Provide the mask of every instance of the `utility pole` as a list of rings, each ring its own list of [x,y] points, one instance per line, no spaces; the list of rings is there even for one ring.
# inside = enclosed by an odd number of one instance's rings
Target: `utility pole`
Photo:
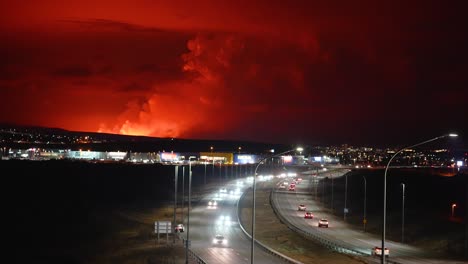
[[[404,243],[404,219],[405,203],[405,184],[403,183],[401,183],[402,189],[402,235],[401,242]]]
[[[345,197],[344,212],[344,221],[346,221],[347,211],[348,213],[347,202],[347,184],[348,186],[347,173],[345,176]]]
[[[178,166],[175,166],[174,185],[175,185],[174,196],[174,208],[173,225],[173,229],[174,231],[177,224],[176,220],[177,202],[177,192],[178,174]],[[173,236],[173,242],[175,245],[175,233]]]
[[[182,177],[183,175],[182,180],[182,224],[184,221],[184,202],[185,196],[184,192],[185,186],[185,168],[186,167],[182,166]]]
[[[335,173],[332,173],[331,176],[331,208],[333,214],[334,211],[334,187],[333,174]]]

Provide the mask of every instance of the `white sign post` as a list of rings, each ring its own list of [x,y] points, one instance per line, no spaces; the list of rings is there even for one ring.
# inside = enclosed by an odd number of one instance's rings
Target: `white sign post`
[[[157,235],[157,241],[159,244],[159,234],[166,234],[166,242],[168,242],[168,234],[173,232],[172,231],[171,222],[169,221],[155,221],[155,232]]]

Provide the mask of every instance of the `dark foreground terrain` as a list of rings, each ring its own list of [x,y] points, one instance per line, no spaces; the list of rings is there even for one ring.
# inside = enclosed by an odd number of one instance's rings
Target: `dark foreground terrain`
[[[169,247],[162,238],[157,244],[153,225],[156,220],[172,220],[174,192],[174,166],[79,162],[73,161],[11,161],[0,161],[2,175],[2,191],[4,230],[10,255],[20,263],[183,263],[185,256],[181,243]],[[465,238],[466,174],[447,177],[424,173],[416,174],[410,171],[389,174],[388,189],[388,238],[397,241],[401,238],[401,182],[406,183],[405,228],[405,242],[437,251],[452,257],[463,258]],[[350,210],[347,220],[358,228],[362,228],[363,200],[363,175],[367,180],[367,198],[368,232],[380,233],[382,193],[382,171],[361,171],[348,174],[347,206]],[[342,215],[344,196],[344,177],[334,180],[334,208],[337,215]],[[204,184],[204,166],[194,167],[192,187],[194,193],[200,193]],[[325,205],[331,207],[331,179],[326,179],[323,188],[318,188],[317,199],[322,199]],[[225,173],[212,177],[208,169],[207,174],[208,187],[230,178]],[[182,198],[182,169],[179,167],[179,206]],[[451,216],[450,206],[452,202],[458,203],[455,215]],[[183,218],[179,209],[177,219]],[[186,167],[185,186],[188,183]]]

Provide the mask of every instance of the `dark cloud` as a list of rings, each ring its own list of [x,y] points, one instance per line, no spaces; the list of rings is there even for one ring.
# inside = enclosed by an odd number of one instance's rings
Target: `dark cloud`
[[[53,75],[59,76],[62,77],[88,77],[92,75],[93,75],[93,71],[87,66],[81,65],[71,65],[73,66],[68,66],[61,68],[57,69],[53,71]]]
[[[77,25],[81,27],[85,30],[93,30],[101,31],[112,30],[132,32],[149,33],[154,34],[166,32],[165,30],[160,29],[151,27],[147,27],[125,22],[105,19],[92,19],[88,20],[59,20],[59,22],[71,23]]]

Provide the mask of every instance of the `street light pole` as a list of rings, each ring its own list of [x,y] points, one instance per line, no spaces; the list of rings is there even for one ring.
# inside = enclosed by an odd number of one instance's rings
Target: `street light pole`
[[[176,221],[177,202],[177,193],[178,175],[178,166],[175,166],[175,173],[174,184],[175,188],[174,193],[175,197],[174,198],[174,214],[173,218],[174,226],[173,230],[175,230],[176,224],[177,224]],[[175,233],[173,236],[173,243],[175,243]]]
[[[403,183],[401,183],[402,189],[402,237],[401,242],[404,243],[404,219],[405,203],[405,184]]]
[[[191,158],[197,158],[193,156],[190,156],[189,159],[189,173],[188,171],[189,177],[189,181],[188,200],[188,204],[187,223],[187,230],[186,249],[186,256],[185,263],[188,264],[188,250],[190,243],[190,236],[189,238],[190,232],[190,217],[191,199],[191,183],[192,177],[191,162]]]
[[[185,168],[186,167],[182,166],[182,222],[184,222],[184,212],[185,206],[184,208],[185,200],[185,192],[184,194],[185,186]]]
[[[366,203],[367,197],[366,199],[367,195],[367,182],[365,176],[363,176],[364,182],[364,209],[363,218],[364,232],[366,232],[366,226],[367,222],[366,215]]]
[[[251,237],[251,264],[254,264],[254,254],[255,234],[255,204],[256,198],[255,194],[256,190],[256,180],[257,170],[260,165],[268,159],[288,153],[294,151],[294,150],[301,151],[304,149],[299,147],[298,148],[290,150],[271,156],[261,159],[256,166],[254,171],[253,180],[253,188],[252,209],[252,216]]]
[[[214,180],[214,161],[213,150],[213,146],[210,147],[211,151],[212,165],[212,176]]]
[[[205,162],[204,167],[205,165],[204,170],[205,168],[204,173],[204,185],[206,185],[206,174],[207,164],[205,159],[205,161],[204,164]]]
[[[222,183],[222,163],[223,162],[219,161],[219,176],[220,186]]]
[[[345,195],[344,210],[344,221],[346,221],[347,211],[348,211],[347,204],[347,187],[348,185],[347,174],[345,174]]]
[[[384,255],[385,250],[386,220],[386,198],[387,174],[391,161],[400,153],[405,150],[431,142],[437,140],[447,137],[456,137],[459,135],[455,134],[448,134],[444,135],[427,140],[401,149],[399,150],[391,157],[386,166],[384,174],[384,180],[383,201],[383,211],[382,232],[381,247],[382,251],[381,258],[381,264],[385,264],[385,253]]]
[[[332,173],[331,176],[331,191],[332,189],[331,194],[331,208],[333,214],[334,211],[334,187],[333,174],[335,173]]]
[[[451,212],[451,216],[453,219],[454,215],[456,204],[454,203],[453,205],[452,203],[451,210],[452,208]]]

